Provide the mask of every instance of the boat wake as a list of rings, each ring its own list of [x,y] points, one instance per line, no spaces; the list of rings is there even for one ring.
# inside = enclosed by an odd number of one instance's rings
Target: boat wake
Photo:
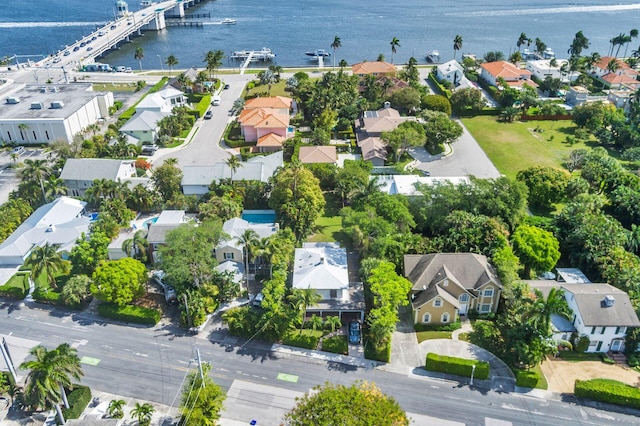
[[[42,28],[51,27],[68,27],[91,26],[103,26],[106,22],[0,22],[0,28],[29,28],[38,27]]]
[[[627,5],[587,6],[575,6],[550,8],[528,9],[514,9],[491,11],[458,12],[454,13],[447,13],[444,15],[455,16],[478,17],[503,16],[528,15],[556,14],[571,13],[613,12],[635,10],[640,10],[640,4],[629,4]]]

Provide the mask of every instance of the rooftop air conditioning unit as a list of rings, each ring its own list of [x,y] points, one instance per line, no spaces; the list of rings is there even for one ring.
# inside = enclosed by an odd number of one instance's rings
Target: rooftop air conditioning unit
[[[61,109],[64,107],[64,103],[61,101],[55,101],[51,102],[51,108],[54,109]]]
[[[31,105],[30,109],[43,109],[43,104],[40,102],[32,102]]]
[[[611,307],[614,306],[615,300],[614,296],[610,295],[606,295],[604,299],[605,304],[607,307]]]
[[[58,87],[55,86],[50,88],[50,92],[57,93],[59,91]]]
[[[40,87],[40,90],[39,88],[40,93],[46,93],[46,87],[42,86],[44,87]]]
[[[17,97],[7,97],[6,100],[6,104],[18,104],[20,101],[21,100]]]

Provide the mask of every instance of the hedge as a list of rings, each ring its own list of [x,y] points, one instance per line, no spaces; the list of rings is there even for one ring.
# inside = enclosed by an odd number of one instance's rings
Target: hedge
[[[431,82],[436,86],[439,92],[438,94],[444,96],[448,99],[450,99],[452,95],[452,94],[451,90],[446,89],[437,79],[435,75],[435,73],[431,72],[428,77]]]
[[[486,380],[489,376],[489,363],[484,361],[479,361],[440,355],[433,353],[427,353],[425,368],[427,370],[468,377],[471,377],[474,365],[476,366],[474,378],[481,380]]]
[[[348,349],[347,336],[341,335],[337,335],[322,340],[322,349],[323,351],[335,353],[339,354],[348,355]]]
[[[602,402],[631,407],[636,408],[640,408],[640,389],[622,382],[608,379],[594,379],[590,380],[575,380],[574,391],[576,396]]]
[[[461,321],[457,321],[452,323],[446,324],[414,324],[414,328],[416,332],[429,331],[453,331],[457,330],[461,328]]]
[[[542,385],[543,379],[538,372],[531,370],[515,370],[516,382],[516,386],[530,388],[546,389],[548,387]]]
[[[61,306],[64,305],[63,299],[61,297],[61,293],[56,292],[50,289],[46,288],[44,289],[39,287],[34,290],[32,295],[34,300],[41,303]]]
[[[70,408],[68,409],[62,407],[63,416],[67,419],[78,419],[92,399],[92,394],[89,387],[80,385],[74,385],[72,391],[67,396]]]
[[[284,336],[282,343],[286,345],[305,348],[315,350],[318,344],[318,337],[311,335],[305,334],[301,334],[297,331],[293,331]]]
[[[146,308],[133,305],[128,305],[121,307],[114,304],[102,302],[98,307],[98,314],[104,317],[127,322],[149,325],[155,325],[160,321],[161,315],[160,311],[157,309]]]
[[[365,342],[364,349],[364,354],[366,359],[370,359],[387,363],[390,361],[391,349],[390,341],[387,344],[381,347],[375,346],[370,342]]]
[[[12,299],[20,300],[25,298],[28,293],[28,290],[22,288],[10,286],[0,286],[0,297],[4,297]]]

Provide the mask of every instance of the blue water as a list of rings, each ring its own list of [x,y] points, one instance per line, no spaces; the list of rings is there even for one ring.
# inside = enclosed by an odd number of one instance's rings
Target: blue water
[[[251,223],[275,223],[276,219],[275,213],[242,213],[241,218]]]
[[[423,63],[426,50],[439,49],[443,61],[453,56],[453,39],[459,33],[464,39],[461,51],[481,55],[490,50],[513,51],[519,34],[524,31],[531,38],[539,37],[561,57],[565,55],[574,34],[581,29],[591,42],[590,50],[606,54],[612,37],[640,26],[640,3],[629,0],[624,1],[588,0],[577,1],[539,0],[513,0],[508,2],[501,0],[406,0],[402,2],[383,0],[354,1],[338,0],[209,0],[194,8],[188,9],[187,13],[210,12],[212,17],[206,20],[203,28],[172,27],[160,32],[148,32],[101,61],[114,65],[139,66],[133,56],[135,48],[139,43],[145,50],[143,68],[160,68],[160,59],[172,54],[179,59],[179,67],[202,66],[205,53],[209,50],[221,49],[228,54],[233,50],[269,47],[277,54],[277,65],[288,66],[313,64],[304,57],[304,52],[321,48],[329,50],[335,35],[341,37],[342,47],[337,51],[336,60],[345,59],[351,64],[366,59],[374,61],[381,52],[391,61],[390,39],[396,37],[401,41],[393,62],[401,63],[413,55]],[[0,17],[0,56],[19,54],[47,54],[60,49],[92,31],[96,25],[113,18],[113,1],[99,0],[22,0],[3,2]],[[237,19],[237,25],[220,25],[219,21],[226,17]],[[629,51],[637,49],[640,42],[637,38],[629,47]],[[130,9],[137,9],[138,2],[130,1]],[[238,66],[225,59],[225,67]],[[330,65],[334,59],[328,58],[325,63]]]
[[[157,222],[158,218],[157,216],[152,218],[151,218],[144,221],[142,225],[142,229],[148,229],[150,225]]]

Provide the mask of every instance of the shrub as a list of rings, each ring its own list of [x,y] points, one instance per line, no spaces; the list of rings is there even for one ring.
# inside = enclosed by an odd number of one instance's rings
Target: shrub
[[[365,342],[364,349],[364,354],[366,359],[369,359],[383,362],[388,363],[390,359],[391,351],[391,346],[389,341],[383,346],[376,346],[370,342]]]
[[[70,408],[68,409],[62,407],[63,416],[67,419],[78,419],[85,409],[91,400],[92,396],[90,388],[86,386],[78,385],[74,385],[71,391],[67,396]]]
[[[546,389],[548,386],[542,386],[545,381],[543,377],[536,371],[532,370],[515,370],[516,382],[516,386],[522,387],[533,388]]]
[[[0,297],[7,297],[5,298],[20,300],[25,298],[28,292],[26,289],[17,287],[9,286],[0,286]]]
[[[291,346],[301,347],[303,348],[316,350],[318,343],[318,338],[314,336],[306,334],[301,334],[297,331],[293,331],[284,336],[283,340],[283,344]]]
[[[602,354],[601,357],[602,357],[602,361],[607,364],[615,364],[615,360],[606,355],[607,354]]]
[[[607,379],[594,379],[585,381],[579,380],[575,380],[574,391],[576,396],[597,401],[636,408],[640,408],[640,389],[634,387],[618,381]]]
[[[133,305],[126,305],[122,307],[109,303],[101,303],[98,307],[98,311],[99,315],[108,318],[127,322],[150,325],[154,325],[159,322],[161,315],[159,310],[157,309],[146,308]]]
[[[474,309],[468,312],[468,318],[473,321],[478,320],[491,320],[495,319],[495,313],[491,312],[482,314],[478,311]]]
[[[414,324],[414,328],[416,332],[429,331],[453,331],[457,330],[461,328],[461,321],[455,321],[457,322],[446,324]]]
[[[629,355],[627,362],[630,367],[636,367],[640,365],[640,361],[635,353],[631,355]]]
[[[578,340],[574,347],[576,352],[584,352],[588,349],[590,342],[590,340],[588,336],[581,336]]]
[[[489,363],[481,361],[439,355],[434,353],[428,353],[426,359],[425,369],[431,371],[453,374],[466,377],[471,377],[474,365],[476,366],[475,370],[474,377],[480,380],[486,380],[489,376]]]
[[[57,305],[65,305],[61,297],[61,293],[56,292],[48,288],[37,287],[34,291],[32,295],[35,301],[46,304]]]
[[[336,353],[341,354],[348,355],[348,347],[347,340],[346,336],[340,335],[331,337],[322,340],[322,350],[328,352]]]

